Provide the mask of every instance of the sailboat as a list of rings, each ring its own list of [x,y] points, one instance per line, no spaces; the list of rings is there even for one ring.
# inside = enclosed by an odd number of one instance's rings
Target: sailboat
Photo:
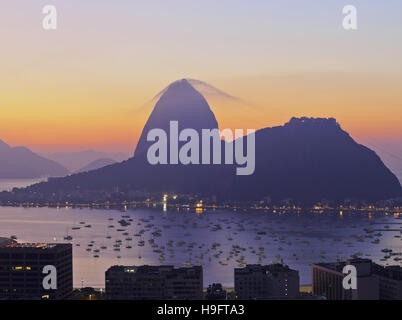
[[[73,239],[72,236],[71,237],[68,233],[68,228],[67,230],[67,234],[64,238],[64,240],[71,241]]]

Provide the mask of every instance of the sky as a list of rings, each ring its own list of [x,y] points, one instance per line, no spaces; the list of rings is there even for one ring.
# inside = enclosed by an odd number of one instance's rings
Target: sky
[[[386,162],[402,172],[402,40],[402,2],[398,0],[367,0],[361,1],[313,0],[248,0],[159,0],[2,0],[0,4],[0,39],[1,43],[0,76],[0,139],[11,145],[24,145],[38,152],[71,151],[90,149],[131,154],[153,103],[151,99],[171,82],[183,78],[199,79],[241,99],[242,104],[232,105],[227,101],[209,101],[221,127],[254,128],[281,125],[294,116],[334,117],[354,138],[379,152]],[[346,31],[342,28],[343,8],[347,3],[357,7],[358,29]],[[58,16],[58,29],[45,31],[42,27],[44,5],[55,5]]]

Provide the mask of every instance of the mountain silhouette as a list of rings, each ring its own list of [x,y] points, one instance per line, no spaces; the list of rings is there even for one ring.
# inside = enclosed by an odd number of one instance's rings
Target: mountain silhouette
[[[215,196],[220,200],[251,201],[269,197],[274,201],[292,199],[304,203],[318,201],[324,199],[338,201],[349,199],[374,201],[402,196],[402,188],[396,177],[373,151],[355,142],[340,126],[334,118],[293,118],[283,126],[262,129],[255,132],[256,152],[255,172],[251,176],[236,176],[236,164],[232,165],[152,165],[148,163],[146,155],[150,142],[146,141],[149,130],[159,128],[169,132],[169,121],[179,121],[179,129],[191,128],[199,132],[203,129],[211,129],[219,127],[215,117],[204,97],[185,79],[173,83],[162,93],[145,125],[133,157],[125,161],[88,172],[73,175],[63,178],[52,179],[48,182],[36,184],[17,193],[19,199],[30,198],[52,200],[72,200],[91,195],[96,191],[111,192],[118,187],[120,193],[130,194],[137,191],[143,191],[152,193],[173,192],[180,194],[199,194],[207,196]],[[222,155],[226,149],[226,142],[221,141]],[[243,140],[245,149],[247,138],[238,138]]]
[[[134,156],[138,157],[146,155],[148,148],[153,142],[147,142],[147,135],[150,130],[156,128],[162,129],[169,134],[170,128],[170,121],[178,121],[179,128],[179,132],[184,129],[189,128],[195,129],[201,135],[202,129],[218,129],[218,124],[216,118],[205,99],[186,79],[182,79],[173,83],[167,87],[161,95],[155,106],[144,127],[135,151]],[[170,145],[168,140],[168,151]]]
[[[40,156],[25,147],[11,147],[3,141],[0,140],[0,178],[16,179],[21,178],[29,179],[33,178],[50,177],[58,177],[65,176],[70,173],[68,170],[56,162]]]
[[[242,100],[237,97],[235,97],[209,84],[205,82],[195,79],[190,79],[186,78],[188,79],[182,79],[172,83],[153,98],[153,101],[158,100],[159,100],[162,95],[167,91],[167,89],[176,83],[185,81],[189,84],[198,92],[205,98],[210,97],[214,97],[212,96],[223,98],[229,100],[235,101]]]
[[[43,154],[44,158],[50,159],[59,163],[66,168],[71,172],[76,172],[84,167],[97,160],[102,159],[111,159],[117,162],[121,162],[129,158],[127,155],[119,153],[107,153],[91,150],[83,150],[85,151],[69,152],[59,152],[48,154]]]
[[[261,129],[256,132],[256,165],[255,174],[250,176],[238,176],[230,175],[227,184],[234,186],[229,190],[232,197],[238,199],[260,199],[267,196],[277,200],[288,198],[304,201],[314,201],[322,199],[338,200],[351,199],[365,199],[374,200],[387,199],[402,196],[402,188],[397,178],[384,164],[375,152],[366,147],[355,142],[340,126],[334,118],[304,118],[293,118],[283,126]]]

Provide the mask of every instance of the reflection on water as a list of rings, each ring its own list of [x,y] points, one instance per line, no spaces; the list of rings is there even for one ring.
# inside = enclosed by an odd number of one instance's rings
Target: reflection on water
[[[74,247],[74,287],[87,286],[104,287],[104,272],[112,265],[171,264],[177,266],[184,266],[201,264],[204,268],[204,287],[213,282],[220,282],[229,287],[233,286],[233,269],[248,263],[263,263],[282,262],[299,271],[302,285],[311,283],[310,263],[329,261],[348,258],[352,255],[367,257],[381,264],[401,264],[392,257],[384,260],[383,248],[390,248],[397,252],[402,252],[401,232],[402,220],[392,216],[375,216],[371,219],[365,214],[292,214],[282,215],[259,212],[204,211],[200,214],[190,210],[170,211],[159,209],[130,209],[126,211],[93,209],[0,207],[0,236],[16,235],[21,242],[67,242],[71,236]]]
[[[35,179],[0,179],[0,192],[5,191],[12,191],[13,188],[20,188],[27,187],[27,186],[47,180],[47,178],[37,178]]]

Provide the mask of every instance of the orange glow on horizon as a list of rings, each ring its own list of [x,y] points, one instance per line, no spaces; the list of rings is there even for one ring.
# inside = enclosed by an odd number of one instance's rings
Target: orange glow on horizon
[[[229,93],[242,99],[238,101],[224,101],[214,98],[207,98],[221,128],[247,128],[258,129],[266,127],[282,125],[290,120],[292,116],[327,117],[335,117],[344,130],[357,140],[364,139],[402,139],[402,128],[399,123],[402,116],[402,93],[397,89],[399,82],[392,82],[391,76],[375,80],[374,76],[368,79],[356,76],[351,80],[349,75],[343,74],[314,74],[274,75],[263,77],[247,77],[235,79],[211,79],[212,84]],[[115,89],[106,93],[104,85],[100,86],[102,93],[98,95],[96,79],[92,79],[94,83],[88,85],[87,95],[82,94],[83,88],[72,84],[67,88],[60,88],[49,95],[39,84],[36,90],[27,90],[23,96],[17,94],[16,90],[9,91],[1,98],[8,107],[2,111],[0,139],[11,145],[23,145],[35,149],[48,150],[62,148],[73,150],[86,149],[94,149],[120,151],[131,154],[135,146],[145,122],[155,103],[151,99],[163,86],[157,83],[146,88],[142,85],[124,86],[119,90]]]

